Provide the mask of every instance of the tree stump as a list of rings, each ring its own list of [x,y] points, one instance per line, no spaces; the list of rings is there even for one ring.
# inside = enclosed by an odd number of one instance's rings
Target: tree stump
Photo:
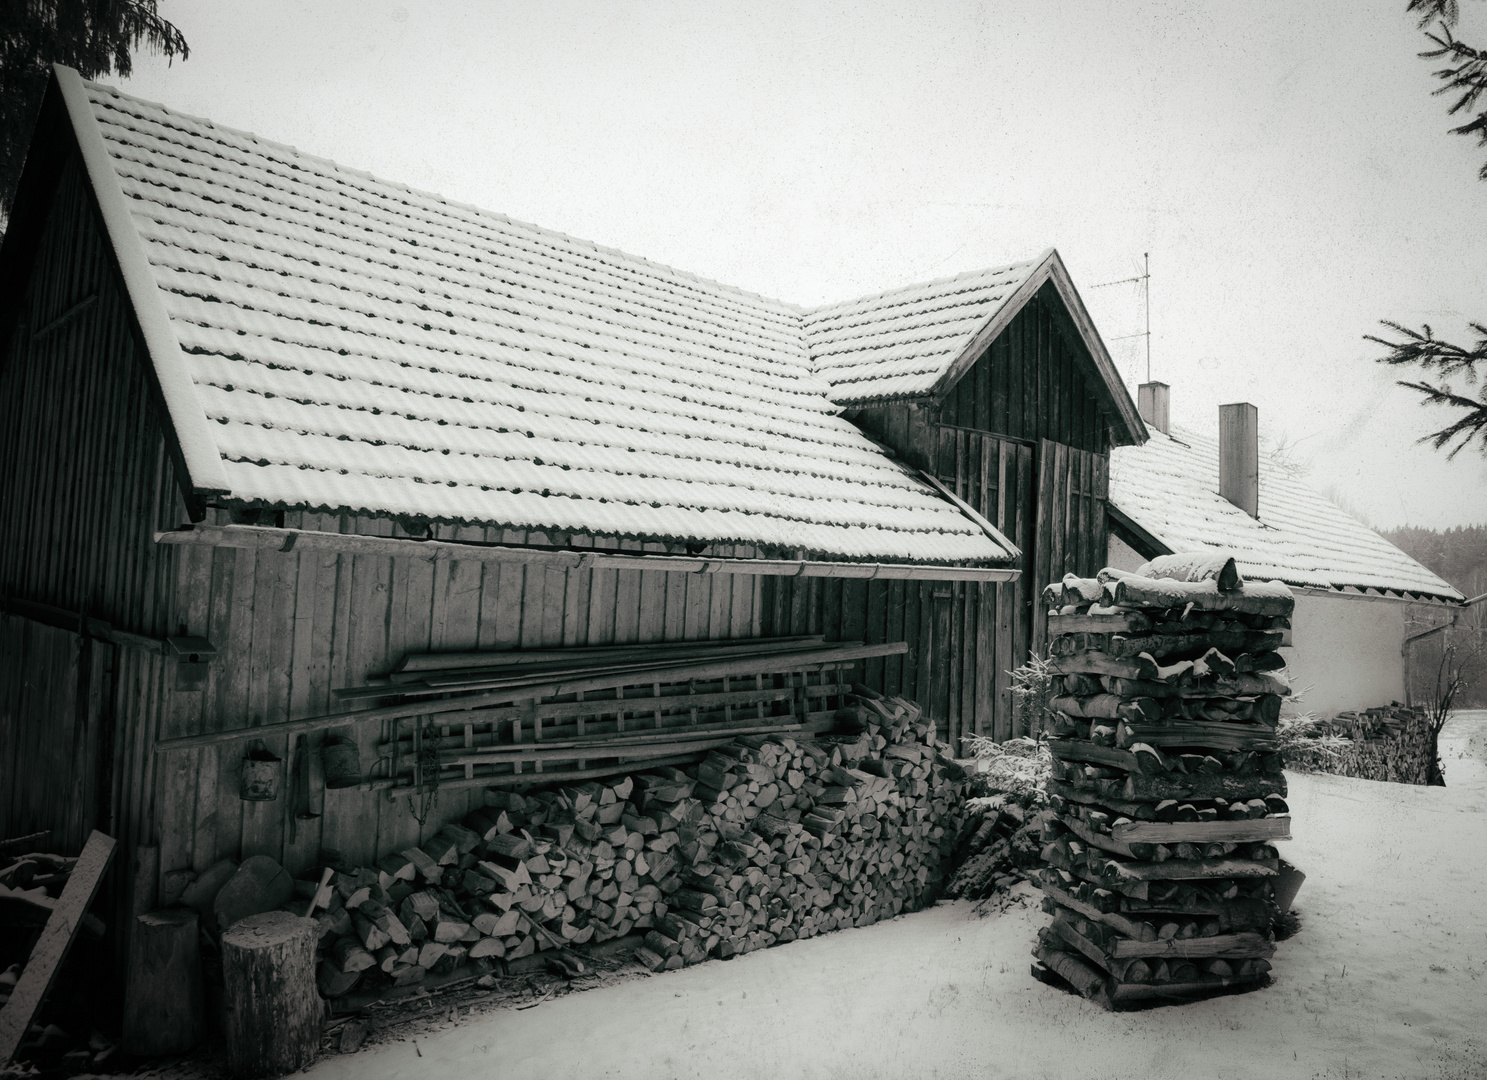
[[[315,968],[316,922],[287,912],[269,911],[242,919],[223,934],[221,941],[229,1072],[243,1078],[282,1075],[299,1069],[314,1060],[319,1048],[324,1010],[316,989]]]
[[[198,913],[189,907],[179,907],[138,915],[130,942],[130,956],[123,1026],[123,1048],[127,1054],[145,1056],[185,1052],[201,1040],[204,1026],[202,973],[198,939]]]

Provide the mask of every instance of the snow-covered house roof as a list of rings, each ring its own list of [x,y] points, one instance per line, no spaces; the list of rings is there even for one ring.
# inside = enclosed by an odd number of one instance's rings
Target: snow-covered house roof
[[[959,275],[814,309],[805,315],[806,340],[818,374],[830,383],[832,399],[843,403],[931,393],[944,372],[1031,275],[1041,259]]]
[[[1042,290],[1056,295],[1068,317],[1069,330],[1084,346],[1097,376],[1091,383],[1105,396],[1113,418],[1112,435],[1119,444],[1138,444],[1146,438],[1144,426],[1056,250],[1049,249],[1034,259],[889,291],[855,300],[821,307],[804,314],[806,341],[817,373],[831,384],[831,400],[843,405],[858,406],[887,400],[944,397],[1031,299]]]
[[[801,309],[368,175],[263,139],[133,98],[58,67],[56,81],[122,271],[191,488],[245,503],[406,515],[440,520],[660,539],[752,544],[834,558],[969,563],[998,562],[1015,554],[846,421],[813,366]]]
[[[1173,553],[1225,549],[1232,554],[1244,576],[1318,588],[1370,590],[1461,600],[1463,594],[1263,454],[1259,463],[1259,517],[1253,518],[1219,494],[1219,440],[1175,427],[1171,436],[1152,427],[1150,441],[1139,447],[1117,447],[1110,456],[1109,503],[1113,517],[1123,517],[1147,535],[1145,547],[1160,546]]]

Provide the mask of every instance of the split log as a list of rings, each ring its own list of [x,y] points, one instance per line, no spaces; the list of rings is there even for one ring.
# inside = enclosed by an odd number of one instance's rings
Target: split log
[[[351,991],[359,981],[361,976],[361,971],[343,972],[331,959],[324,959],[317,966],[317,987],[322,997],[329,999],[341,996]]]
[[[1245,842],[1290,839],[1290,817],[1270,817],[1244,821],[1178,822],[1132,822],[1114,826],[1111,831],[1113,837],[1128,843],[1145,842],[1171,845],[1180,842],[1208,843],[1217,842]]]
[[[1053,670],[1061,674],[1085,673],[1129,679],[1155,681],[1158,677],[1157,664],[1151,658],[1114,658],[1101,651],[1085,651],[1067,655],[1054,657],[1049,660]]]
[[[1230,753],[1243,752],[1273,752],[1276,747],[1274,729],[1265,725],[1221,722],[1177,722],[1166,724],[1145,724],[1122,721],[1116,725],[1116,748],[1126,748],[1139,744],[1157,747],[1185,747],[1218,750]]]
[[[1110,614],[1072,614],[1048,616],[1048,633],[1052,636],[1078,632],[1093,633],[1142,633],[1151,630],[1151,619],[1143,613],[1134,611],[1123,611]]]
[[[1075,897],[1066,891],[1046,883],[1040,883],[1038,887],[1057,905],[1061,905],[1086,917],[1102,922],[1130,938],[1138,941],[1155,940],[1155,930],[1147,923],[1131,919],[1117,912],[1105,912]]]
[[[1150,761],[1144,762],[1138,754],[1130,750],[1102,746],[1082,740],[1060,739],[1050,739],[1047,744],[1050,752],[1054,757],[1064,761],[1087,762],[1109,766],[1131,772],[1147,772]],[[1159,772],[1164,771],[1159,766],[1152,766]]]
[[[1127,576],[1110,583],[1109,591],[1116,605],[1143,608],[1183,608],[1190,604],[1200,611],[1231,611],[1262,615],[1290,617],[1294,609],[1294,597],[1289,588],[1279,582],[1247,582],[1238,590],[1220,592],[1216,581],[1185,582]]]
[[[1137,802],[1157,802],[1168,799],[1206,799],[1223,798],[1227,800],[1261,798],[1274,794],[1284,797],[1287,791],[1284,775],[1268,776],[1201,775],[1181,775],[1170,773],[1162,777],[1128,774],[1121,794],[1125,800]]]
[[[129,942],[129,964],[123,1024],[123,1049],[128,1054],[142,1056],[184,1053],[200,1041],[204,1033],[202,973],[199,945],[199,917],[196,911],[186,906],[138,915]]]
[[[1104,859],[1092,856],[1087,865],[1090,872],[1097,874],[1108,886],[1112,880],[1122,882],[1138,882],[1219,879],[1244,879],[1276,876],[1279,871],[1278,860],[1204,859],[1173,859],[1160,863],[1124,862],[1113,859]]]
[[[194,908],[201,914],[208,929],[221,929],[215,924],[214,903],[217,895],[236,872],[238,864],[231,858],[222,860],[208,868],[187,885],[181,894],[181,901]]]
[[[1275,947],[1266,937],[1258,933],[1239,933],[1204,937],[1162,940],[1147,942],[1119,939],[1114,942],[1112,955],[1121,958],[1267,958],[1274,955]]]
[[[245,917],[278,908],[289,900],[293,892],[293,880],[279,862],[268,856],[252,856],[244,861],[224,884],[213,899],[212,908],[216,926],[224,931]]]
[[[1134,573],[1139,577],[1189,582],[1213,581],[1220,592],[1230,592],[1240,588],[1245,584],[1233,557],[1220,553],[1201,552],[1197,553],[1176,553],[1157,557],[1143,564]]]
[[[277,1076],[298,1070],[313,1061],[319,1048],[323,1008],[315,987],[315,923],[279,910],[245,918],[224,933],[221,940],[228,1068],[235,1077]]]
[[[1153,806],[1150,802],[1134,802],[1112,797],[1108,798],[1100,793],[1089,791],[1060,780],[1049,780],[1046,789],[1051,793],[1079,803],[1102,806],[1119,814],[1140,820],[1149,821],[1154,820],[1155,814]]]
[[[1040,962],[1066,982],[1085,998],[1095,998],[1104,987],[1106,979],[1105,974],[1083,959],[1067,952],[1044,947],[1038,949],[1036,955]]]

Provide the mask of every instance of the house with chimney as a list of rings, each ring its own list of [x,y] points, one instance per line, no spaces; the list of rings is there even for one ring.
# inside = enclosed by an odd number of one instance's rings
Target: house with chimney
[[[1408,700],[1411,663],[1418,663],[1413,623],[1446,623],[1463,594],[1260,451],[1258,410],[1249,402],[1221,405],[1216,434],[1173,427],[1170,423],[1170,386],[1150,381],[1138,387],[1138,406],[1151,437],[1145,444],[1112,450],[1108,505],[1109,565],[1129,571],[1158,555],[1224,549],[1232,554],[1245,577],[1286,582],[1297,596],[1290,643],[1284,650],[1298,710],[1323,715]]]

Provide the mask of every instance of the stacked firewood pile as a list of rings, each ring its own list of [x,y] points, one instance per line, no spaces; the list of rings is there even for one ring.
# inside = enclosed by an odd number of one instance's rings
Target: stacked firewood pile
[[[1422,706],[1413,707],[1394,702],[1389,705],[1357,710],[1341,711],[1331,718],[1317,722],[1316,726],[1320,732],[1340,735],[1358,741],[1381,741],[1397,738],[1405,733],[1411,725],[1417,723],[1426,717],[1428,710]]]
[[[975,900],[985,900],[1000,896],[1017,883],[1027,879],[1041,864],[1040,821],[1024,799],[975,799],[969,806],[961,840],[956,849],[956,870],[944,889],[947,896]]]
[[[1393,704],[1364,710],[1339,712],[1334,718],[1295,717],[1284,720],[1279,732],[1288,768],[1382,781],[1424,785],[1430,783],[1437,759],[1436,733],[1427,708]]]
[[[937,891],[959,827],[965,775],[935,742],[934,730],[915,704],[859,689],[837,713],[835,733],[815,737],[761,733],[734,737],[688,768],[663,766],[614,777],[526,790],[489,789],[484,808],[443,826],[426,844],[386,856],[372,867],[345,866],[332,854],[295,884],[288,910],[313,914],[320,926],[319,986],[327,997],[422,981],[431,974],[486,970],[543,950],[577,965],[576,947],[631,935],[639,962],[654,970],[731,956],[841,927],[864,925],[925,904]]]
[[[1097,580],[1068,579],[1049,587],[1051,651],[1059,679],[1050,749],[1054,757],[1040,886],[1053,923],[1040,932],[1034,976],[1075,989],[1111,1009],[1146,998],[1184,999],[1260,983],[1269,971],[1280,862],[1274,841],[1290,838],[1286,786],[1273,735],[1286,685],[1271,673],[1284,665],[1276,651],[1288,629],[1293,599],[1283,584],[1240,581],[1231,560],[1171,556],[1146,564],[1137,576],[1106,569]]]

